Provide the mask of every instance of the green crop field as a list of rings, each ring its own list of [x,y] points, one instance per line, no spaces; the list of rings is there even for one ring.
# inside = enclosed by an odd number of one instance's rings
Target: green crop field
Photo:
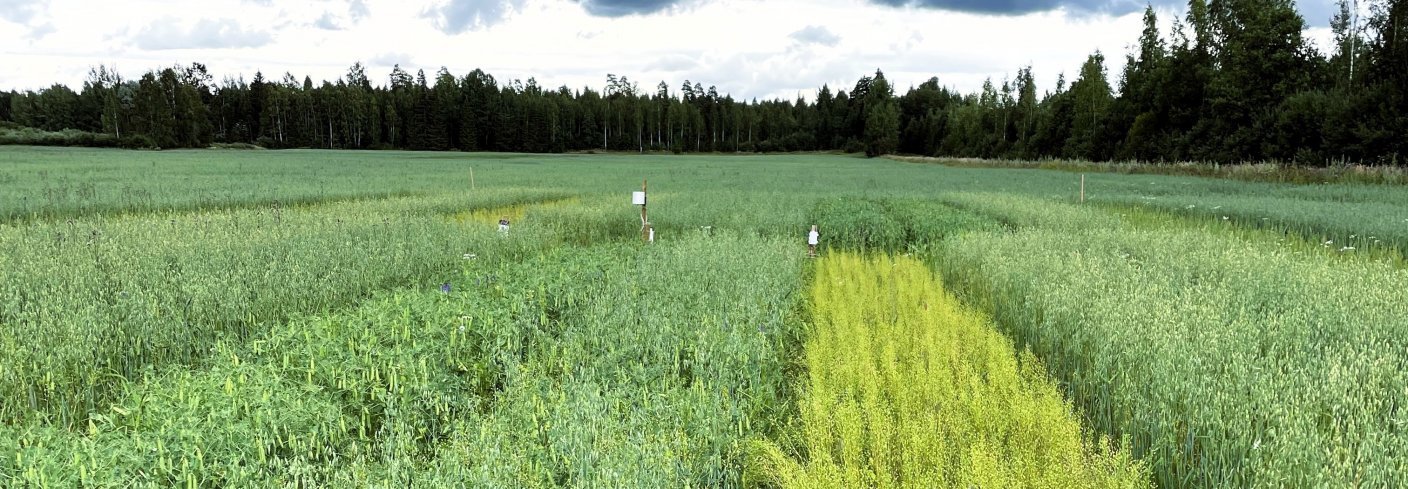
[[[1087,175],[1082,204],[1079,174],[1050,170],[958,167],[836,155],[521,155],[462,153],[189,150],[164,152],[0,147],[0,487],[1395,487],[1408,471],[1408,187],[1355,184],[1298,185],[1115,173]],[[629,200],[647,178],[654,243],[642,243],[640,212]],[[820,228],[820,259],[808,259],[805,238],[810,225]]]

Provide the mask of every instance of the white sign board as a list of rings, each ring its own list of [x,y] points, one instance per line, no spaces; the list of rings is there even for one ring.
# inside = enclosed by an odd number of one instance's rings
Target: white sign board
[[[646,193],[641,191],[632,192],[632,205],[646,205]]]

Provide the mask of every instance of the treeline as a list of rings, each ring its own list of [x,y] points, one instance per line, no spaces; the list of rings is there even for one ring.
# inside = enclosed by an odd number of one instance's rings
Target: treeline
[[[1320,165],[1336,161],[1403,164],[1408,147],[1408,0],[1376,0],[1362,19],[1343,1],[1331,24],[1336,40],[1331,53],[1318,52],[1302,35],[1306,24],[1290,0],[1194,0],[1168,36],[1161,33],[1152,7],[1145,12],[1145,30],[1113,83],[1102,53],[1092,54],[1069,83],[1063,73],[1053,90],[1038,94],[1030,67],[999,83],[987,82],[980,93],[961,94],[932,79],[897,96],[881,71],[862,78],[848,91],[822,86],[814,100],[740,100],[690,81],[675,89],[664,82],[647,92],[627,78],[608,75],[604,89],[544,89],[533,79],[501,82],[480,69],[458,78],[443,68],[432,77],[394,67],[387,82],[374,84],[360,63],[341,78],[316,84],[308,77],[225,79],[217,85],[201,63],[150,71],[137,80],[125,80],[113,70],[95,67],[79,92],[59,84],[37,92],[0,92],[0,122],[48,131],[51,138],[66,130],[94,133],[112,145],[171,148],[208,146],[213,143],[252,143],[271,148],[312,147],[323,148],[551,152],[596,149],[623,151],[746,152],[835,150],[985,158],[1235,162],[1271,160]]]

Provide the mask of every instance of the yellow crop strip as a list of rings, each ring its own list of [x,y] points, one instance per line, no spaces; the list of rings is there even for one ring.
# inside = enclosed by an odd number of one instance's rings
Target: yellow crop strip
[[[752,471],[782,487],[982,487],[1101,488],[1150,486],[1144,466],[1086,436],[1072,411],[1035,357],[1025,352],[1019,358],[1010,341],[995,330],[986,318],[962,307],[923,263],[910,257],[871,258],[840,253],[820,260],[809,297],[813,321],[804,347],[807,376],[799,405],[802,424],[801,461],[787,456],[782,448],[766,442],[758,444]]]

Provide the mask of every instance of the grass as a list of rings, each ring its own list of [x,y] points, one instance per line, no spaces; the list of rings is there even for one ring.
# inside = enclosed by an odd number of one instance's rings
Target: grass
[[[1111,451],[1106,441],[1093,441],[1031,352],[1021,354],[979,314],[963,307],[946,291],[925,264],[913,258],[870,258],[838,253],[820,260],[809,296],[811,322],[804,349],[807,371],[799,402],[803,459],[795,460],[774,444],[759,443],[755,470],[760,477],[784,488],[837,487],[1048,487],[1053,488],[1148,487],[1147,472],[1124,452]]]
[[[1323,167],[1314,167],[1265,162],[1224,165],[1213,163],[1185,162],[1163,163],[1133,162],[1096,162],[1056,159],[1036,161],[1008,160],[990,160],[963,158],[896,156],[893,160],[916,163],[935,163],[958,167],[985,168],[1017,168],[1055,170],[1069,172],[1170,175],[1203,177],[1260,182],[1305,184],[1341,183],[1401,185],[1408,182],[1408,175],[1399,166],[1350,164],[1343,162],[1333,163]]]
[[[0,422],[13,423],[42,420],[66,426],[82,425],[88,412],[101,409],[127,379],[141,379],[167,365],[198,365],[217,341],[251,338],[296,314],[322,312],[353,304],[375,290],[431,283],[454,270],[464,253],[484,247],[497,236],[487,230],[470,230],[421,209],[450,204],[421,198],[341,204],[313,209],[270,208],[115,219],[104,218],[32,223],[0,230],[0,325],[0,347],[8,353],[0,357]],[[533,194],[487,193],[454,204],[463,207],[489,206],[531,198]],[[544,230],[512,242],[523,250],[552,245]],[[49,348],[33,348],[34,337],[53,341]]]
[[[795,236],[805,232],[819,203],[831,199],[867,199],[877,201],[947,200],[952,195],[1011,195],[1060,202],[1075,202],[1080,180],[1068,172],[1036,169],[958,168],[820,154],[751,156],[517,155],[466,153],[360,152],[301,150],[270,152],[197,150],[138,152],[82,148],[44,148],[4,146],[0,156],[0,223],[163,212],[197,212],[270,206],[276,202],[286,208],[316,203],[413,195],[432,196],[470,194],[468,172],[473,167],[478,189],[510,189],[609,198],[608,204],[623,203],[644,177],[652,183],[652,221],[661,233],[676,234],[706,226],[738,229],[774,236]],[[1233,219],[1341,243],[1359,240],[1408,251],[1408,186],[1341,184],[1300,185],[1179,176],[1101,173],[1087,175],[1087,195],[1091,202],[1146,206],[1164,212]],[[667,201],[677,195],[688,205],[669,205]]]
[[[808,476],[825,473],[798,439],[801,344],[811,338],[793,317],[807,292],[804,233],[818,223],[824,249],[923,256],[937,264],[956,293],[1036,358],[1017,356],[1018,383],[1035,393],[1040,362],[1091,432],[1082,435],[1082,461],[1101,452],[1089,438],[1129,439],[1129,450],[1164,487],[1387,487],[1404,471],[1402,301],[1407,188],[1377,185],[1291,185],[1169,176],[1103,173],[1087,176],[1087,206],[1075,205],[1078,182],[1070,173],[1035,169],[956,168],[829,155],[710,156],[550,155],[302,151],[121,151],[6,146],[0,153],[0,486],[276,486],[377,487],[747,486],[748,440],[771,439],[783,456],[770,467]],[[627,198],[648,177],[657,244],[640,244],[639,212]],[[502,237],[476,217],[512,214],[513,232]]]
[[[619,487],[680,486],[739,487],[744,438],[778,422],[785,390],[780,343],[790,342],[781,317],[794,306],[801,260],[775,241],[715,234],[647,248],[616,244],[546,251],[500,267],[491,256],[505,251],[487,246],[475,260],[466,260],[449,293],[423,288],[384,293],[356,308],[325,316],[302,316],[246,342],[220,342],[203,369],[165,369],[143,384],[130,386],[111,406],[95,411],[81,429],[69,430],[38,424],[0,426],[0,479],[6,485],[171,487],[175,486],[496,487]],[[696,294],[702,287],[718,290],[718,294]]]
[[[816,223],[820,233],[825,233],[827,246],[840,249],[883,252],[919,252],[947,237],[968,231],[983,230],[996,230],[1000,228],[994,221],[972,212],[966,212],[933,200],[917,199],[830,198],[819,200],[808,217],[808,222]]]
[[[497,226],[501,219],[508,219],[512,222],[522,222],[530,210],[539,210],[580,204],[580,200],[572,198],[540,202],[536,202],[489,208],[479,208],[458,212],[453,215],[453,219],[460,223]]]
[[[1408,377],[1404,375],[1408,310],[1396,298],[1408,283],[1408,277],[1391,263],[1326,256],[1327,252],[1243,237],[1228,230],[1179,228],[1036,228],[1005,234],[973,234],[946,243],[942,269],[964,298],[992,312],[1003,329],[1042,359],[1099,431],[1131,439],[1134,455],[1148,462],[1159,485],[1166,487],[1254,487],[1266,484],[1293,487],[1388,487],[1407,470],[1408,441],[1401,429]]]

